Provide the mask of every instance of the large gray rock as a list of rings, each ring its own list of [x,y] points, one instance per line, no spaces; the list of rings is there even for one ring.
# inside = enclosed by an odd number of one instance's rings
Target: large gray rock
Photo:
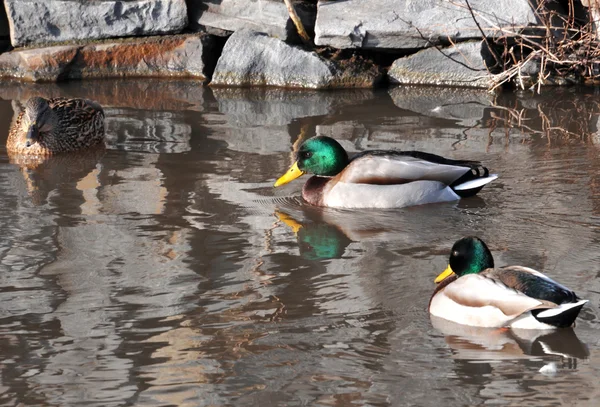
[[[228,40],[217,63],[212,79],[211,85],[246,86],[269,86],[318,89],[346,87],[373,87],[381,78],[381,72],[371,64],[356,60],[336,62],[329,60],[314,52],[306,51],[300,48],[291,46],[280,40],[255,31],[243,29],[234,33]]]
[[[104,0],[84,2],[65,0],[5,0],[10,30],[12,45],[16,47],[33,44],[46,44],[57,42],[158,34],[179,32],[188,25],[187,10],[185,0],[140,0],[112,1]]]
[[[146,37],[84,45],[59,45],[50,47],[21,49],[5,53],[0,55],[0,78],[6,77],[38,82],[88,78],[135,77],[187,77],[201,79],[206,79],[214,64],[209,58],[215,55],[212,51],[212,37],[205,34],[189,34],[154,37]]]
[[[315,29],[315,41],[317,45],[326,45],[338,48],[389,48],[400,49],[421,48],[427,46],[429,42],[439,43],[448,39],[455,41],[482,37],[464,2],[448,0],[353,0],[337,1],[321,0],[318,4],[318,11]],[[488,36],[498,32],[497,25],[505,28],[520,27],[538,23],[528,0],[471,0],[470,2],[479,23]]]
[[[250,29],[268,34],[273,37],[279,38],[285,41],[297,38],[296,28],[291,21],[286,6],[282,1],[264,0],[222,0],[217,2],[208,0],[188,0],[190,27],[194,29],[206,28],[210,33],[212,29],[224,30],[228,32],[233,32],[242,29]],[[295,5],[296,11],[308,31],[314,30],[314,24],[316,17],[316,9],[313,5],[300,3]]]
[[[493,59],[483,41],[458,43],[457,45],[439,50],[435,48],[428,48],[410,56],[398,59],[393,63],[388,72],[391,83],[460,86],[483,88],[488,88],[491,84],[491,76],[485,66],[493,66]]]

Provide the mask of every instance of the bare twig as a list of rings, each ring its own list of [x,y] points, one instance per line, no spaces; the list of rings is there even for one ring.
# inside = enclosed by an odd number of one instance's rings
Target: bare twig
[[[311,40],[305,29],[303,24],[296,12],[291,0],[284,0],[289,14],[291,19],[296,27],[298,33],[304,43],[308,45],[312,44]]]

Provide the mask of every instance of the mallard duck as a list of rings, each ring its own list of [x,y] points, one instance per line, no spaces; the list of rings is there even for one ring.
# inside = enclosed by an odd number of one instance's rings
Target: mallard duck
[[[350,159],[342,146],[334,139],[322,135],[306,140],[298,149],[295,162],[288,171],[275,182],[275,187],[288,183],[306,173],[314,174],[303,187],[302,196],[308,203],[319,206],[346,208],[396,208],[430,203],[451,201],[474,195],[486,184],[496,179],[498,175],[490,175],[487,169],[476,161],[452,160],[433,154],[417,151],[387,151],[375,150],[363,152]]]
[[[495,268],[492,255],[486,244],[478,237],[466,237],[457,241],[452,247],[448,267],[434,280],[438,284],[430,301],[429,310],[432,315],[464,325],[484,327],[504,327],[528,329],[552,329],[572,326],[581,309],[588,300],[582,300],[572,291],[536,270],[520,266],[511,266]]]
[[[47,99],[40,97],[32,97],[26,102],[24,110],[20,113],[10,130],[7,142],[7,151],[12,154],[45,156],[87,148],[101,143],[104,138],[104,112],[100,105],[90,100],[59,98]]]

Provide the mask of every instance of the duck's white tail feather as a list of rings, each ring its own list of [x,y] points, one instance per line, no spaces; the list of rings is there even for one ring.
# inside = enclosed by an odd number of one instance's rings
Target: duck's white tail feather
[[[558,315],[562,314],[572,309],[577,307],[581,308],[584,304],[588,302],[588,300],[582,300],[572,303],[568,303],[562,304],[557,307],[548,309],[541,312],[536,315],[536,318],[541,319],[554,317]]]
[[[498,178],[498,174],[491,174],[486,177],[479,178],[465,182],[461,184],[454,186],[453,189],[461,191],[479,188],[489,183]]]
[[[588,301],[586,300],[580,300],[573,303],[564,303],[554,308],[537,311],[538,310],[532,310],[531,314],[539,323],[550,325],[559,328],[571,327],[578,315],[581,309]]]

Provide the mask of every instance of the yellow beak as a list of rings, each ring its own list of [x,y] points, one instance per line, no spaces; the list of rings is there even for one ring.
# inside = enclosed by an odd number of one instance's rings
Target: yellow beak
[[[435,283],[439,283],[451,276],[455,274],[449,264],[446,269],[436,277],[434,281]]]
[[[286,173],[282,176],[275,182],[274,187],[277,187],[286,184],[303,175],[305,173],[299,169],[298,166],[297,162],[295,162]]]

